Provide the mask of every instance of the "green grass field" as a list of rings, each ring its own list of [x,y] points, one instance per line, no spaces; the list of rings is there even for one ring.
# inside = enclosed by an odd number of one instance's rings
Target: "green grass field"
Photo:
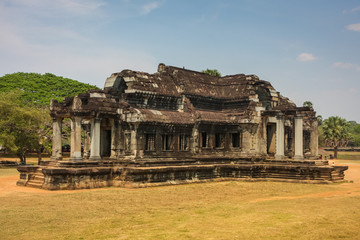
[[[14,186],[12,191],[1,187],[2,180],[6,180],[17,174],[15,169],[0,169],[0,239],[194,239],[359,239],[360,219],[360,182],[326,185],[271,182],[220,182],[159,187],[139,189],[109,188],[91,190],[51,192]],[[352,174],[360,173],[360,161],[351,161]],[[341,164],[342,160],[336,163]]]
[[[339,152],[338,157],[338,159],[349,160],[360,160],[360,152]]]

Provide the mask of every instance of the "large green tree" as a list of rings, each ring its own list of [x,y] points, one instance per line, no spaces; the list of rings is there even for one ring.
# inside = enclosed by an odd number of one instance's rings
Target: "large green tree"
[[[29,73],[17,72],[19,73],[7,74],[1,77],[0,78],[0,92],[9,92],[18,89],[22,90],[21,99],[26,102],[33,104],[40,105],[44,105],[48,106],[51,99],[55,99],[61,102],[65,97],[74,96],[80,93],[84,93],[91,89],[95,89],[98,87],[80,82],[71,79],[60,77],[50,73],[41,74],[35,73]]]
[[[338,149],[339,147],[343,147],[347,145],[350,139],[349,127],[349,123],[344,119],[340,117],[336,116],[336,117],[332,116],[325,120],[323,122],[320,128],[320,130],[325,146],[331,147],[334,148],[334,158],[337,158]]]
[[[7,152],[16,153],[22,163],[26,163],[26,153],[31,152],[38,152],[39,160],[41,160],[41,150],[50,151],[51,147],[51,123],[49,113],[49,104],[51,99],[55,99],[61,101],[66,97],[74,96],[92,89],[98,88],[92,85],[82,83],[71,79],[60,77],[50,73],[42,74],[17,72],[19,73],[7,74],[0,78],[0,115],[0,145],[6,148]],[[69,126],[65,122],[63,130],[66,131]]]
[[[43,109],[34,106],[28,103],[24,104],[23,100],[21,99],[22,93],[21,91],[14,91],[7,93],[0,93],[0,144],[7,149],[5,151],[15,153],[19,158],[21,164],[26,164],[26,154],[31,151],[40,151],[41,148],[48,139],[47,135],[49,131],[50,117],[47,109]]]
[[[207,70],[203,70],[202,73],[204,73],[208,74],[212,76],[221,77],[221,73],[216,69],[205,69]]]

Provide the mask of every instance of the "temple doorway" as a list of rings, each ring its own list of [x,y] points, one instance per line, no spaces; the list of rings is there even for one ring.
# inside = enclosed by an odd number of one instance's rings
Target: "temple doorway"
[[[270,156],[274,156],[276,152],[276,124],[269,123],[266,128],[267,142],[267,154]]]
[[[101,131],[100,142],[100,147],[101,145],[100,152],[100,156],[103,157],[110,157],[111,151],[111,130],[103,130]]]

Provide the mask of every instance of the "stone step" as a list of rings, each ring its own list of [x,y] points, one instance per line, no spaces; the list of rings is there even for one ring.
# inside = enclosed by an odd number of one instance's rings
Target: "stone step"
[[[30,181],[25,185],[28,187],[38,188],[42,188],[43,182]]]
[[[38,183],[42,183],[45,181],[42,179],[31,179],[27,182]]]
[[[30,180],[33,180],[38,181],[36,180],[43,182],[44,180],[44,176],[42,175],[37,175],[33,176],[34,177]]]

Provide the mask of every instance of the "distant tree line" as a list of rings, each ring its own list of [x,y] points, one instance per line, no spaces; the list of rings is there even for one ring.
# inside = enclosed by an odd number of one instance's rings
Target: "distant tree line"
[[[65,97],[74,96],[80,93],[88,91],[86,90],[97,88],[97,87],[92,85],[83,83],[67,78],[60,77],[50,73],[41,74],[35,73],[31,73],[17,72],[19,73],[7,74],[0,78],[0,92],[10,92],[16,90],[21,90],[20,98],[26,103],[33,104],[41,106],[48,106],[51,99],[55,99],[61,102]]]

